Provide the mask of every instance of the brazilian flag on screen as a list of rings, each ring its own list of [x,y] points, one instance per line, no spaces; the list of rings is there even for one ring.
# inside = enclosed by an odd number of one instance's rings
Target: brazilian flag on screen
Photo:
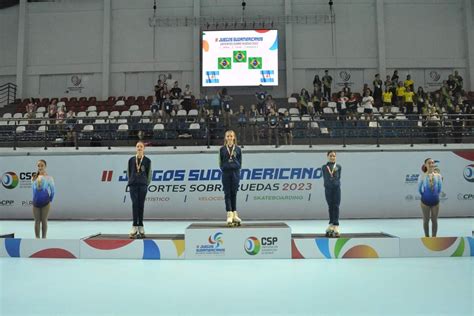
[[[247,59],[246,51],[242,51],[241,50],[237,51],[234,51],[233,54],[233,62],[238,63],[244,63],[248,60]]]
[[[251,69],[262,69],[262,57],[249,57],[248,60],[248,68]]]
[[[231,58],[229,57],[219,57],[218,60],[218,69],[222,70],[231,69],[232,67]]]

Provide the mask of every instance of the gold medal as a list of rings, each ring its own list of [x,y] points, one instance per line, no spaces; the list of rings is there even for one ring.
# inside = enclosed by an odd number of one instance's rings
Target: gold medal
[[[144,159],[144,156],[141,157],[140,162],[141,163],[138,163],[139,157],[138,159],[138,155],[136,155],[136,169],[137,173],[140,173],[141,171],[141,166]]]
[[[233,147],[232,145],[232,150],[229,149],[229,146],[226,146],[227,150],[229,154],[229,162],[233,162],[234,152],[235,148],[235,144]]]

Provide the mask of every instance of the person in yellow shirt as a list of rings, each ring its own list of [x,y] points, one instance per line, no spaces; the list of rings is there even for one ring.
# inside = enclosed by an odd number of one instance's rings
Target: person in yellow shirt
[[[383,113],[385,114],[390,112],[392,99],[393,94],[390,90],[389,86],[386,86],[383,95]]]
[[[405,88],[406,88],[410,87],[411,91],[414,91],[414,82],[411,78],[411,75],[407,75],[406,80],[405,79],[404,84]]]
[[[406,110],[405,114],[409,115],[413,114],[414,104],[413,100],[415,95],[413,91],[412,91],[410,87],[407,87],[404,96],[405,99],[404,100]]]
[[[399,106],[400,111],[403,111],[404,105],[405,95],[406,89],[402,82],[400,82],[399,81],[398,86],[396,89],[397,103],[398,108]]]

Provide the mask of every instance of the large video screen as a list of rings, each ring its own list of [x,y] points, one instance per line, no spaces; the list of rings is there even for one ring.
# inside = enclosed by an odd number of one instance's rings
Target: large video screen
[[[206,31],[202,32],[202,85],[206,87],[219,86],[278,86],[278,30],[236,30],[234,31]]]

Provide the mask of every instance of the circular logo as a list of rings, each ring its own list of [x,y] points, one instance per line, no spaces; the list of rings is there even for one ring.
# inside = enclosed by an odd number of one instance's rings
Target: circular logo
[[[349,72],[345,71],[340,71],[339,73],[339,77],[345,82],[349,81],[350,77],[351,79],[351,74]]]
[[[255,255],[259,253],[261,246],[260,242],[258,239],[258,238],[252,236],[246,239],[244,246],[245,251],[250,255]]]
[[[474,182],[474,164],[467,165],[464,169],[463,175],[466,181],[470,182]]]
[[[404,198],[408,201],[410,201],[414,200],[414,196],[410,194],[409,194]]]
[[[7,189],[14,189],[18,184],[19,183],[19,179],[17,175],[13,172],[7,172],[3,174],[2,177],[1,182],[2,180],[2,185]]]
[[[208,239],[209,243],[213,245],[217,245],[216,246],[217,249],[222,243],[223,245],[222,233],[220,232],[218,232],[213,235],[210,235]]]
[[[431,71],[430,74],[429,73],[431,79],[436,82],[440,80],[441,76],[437,71]]]
[[[75,75],[74,75],[72,76],[71,77],[71,81],[74,86],[78,86],[80,85],[82,80],[79,76]]]

